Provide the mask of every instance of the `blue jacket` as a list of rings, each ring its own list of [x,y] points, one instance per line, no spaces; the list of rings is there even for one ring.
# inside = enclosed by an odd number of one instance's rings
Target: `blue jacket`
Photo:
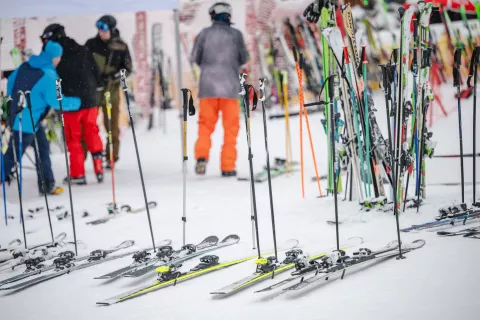
[[[13,130],[19,131],[19,118],[20,114],[16,114],[18,107],[18,90],[26,91],[30,90],[33,118],[36,132],[38,129],[38,124],[46,115],[50,107],[59,110],[59,102],[56,95],[56,81],[59,77],[56,71],[51,58],[44,51],[40,55],[31,57],[28,62],[24,63],[11,74],[8,79],[7,92],[12,98],[11,110],[9,110],[9,117],[10,125],[13,120]],[[79,97],[62,97],[62,103],[63,111],[77,111],[82,103]],[[34,133],[28,108],[25,108],[22,112],[22,132],[27,133]]]

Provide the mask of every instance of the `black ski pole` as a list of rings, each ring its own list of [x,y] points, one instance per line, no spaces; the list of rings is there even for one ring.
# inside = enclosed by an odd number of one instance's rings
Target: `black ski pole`
[[[78,257],[78,252],[76,236],[75,215],[73,205],[72,193],[71,188],[71,181],[69,164],[68,159],[68,151],[66,143],[66,139],[65,126],[63,109],[62,98],[61,79],[56,79],[56,87],[57,99],[59,103],[59,107],[61,116],[62,126],[62,134],[64,147],[65,153],[64,151],[66,169],[67,173],[67,178],[69,193],[70,208],[71,212],[73,233],[74,237],[75,253]]]
[[[459,136],[460,157],[461,171],[461,189],[462,203],[465,203],[464,194],[464,172],[463,149],[462,127],[461,110],[461,105],[460,82],[460,73],[461,59],[462,49],[457,47],[454,54],[453,77],[453,85],[457,90],[457,110],[458,114]]]
[[[253,218],[255,223],[256,245],[257,243],[258,256],[260,259],[261,255],[259,236],[259,232],[257,212],[256,202],[255,185],[253,169],[253,158],[251,146],[250,118],[250,88],[254,88],[246,83],[245,83],[247,74],[244,73],[239,75],[240,81],[241,91],[239,94],[243,96],[245,119],[246,130],[248,149],[248,156],[250,173],[251,191],[252,202],[253,212]],[[254,98],[252,111],[256,109],[257,98],[254,89]]]
[[[29,111],[32,127],[33,136],[34,140],[34,150],[37,162],[37,169],[39,173],[45,201],[50,231],[51,232],[52,244],[56,240],[54,239],[53,230],[50,213],[48,200],[47,197],[47,191],[45,178],[43,170],[43,167],[40,155],[40,151],[36,134],[35,129],[35,125],[33,117],[32,106],[31,100],[30,91],[25,91],[25,95],[27,103],[27,107]]]
[[[472,76],[474,77],[473,94],[473,151],[473,155],[476,155],[476,118],[477,90],[477,79],[478,65],[480,62],[480,46],[476,46],[473,52],[470,64],[470,68],[467,83],[468,87],[472,88],[471,84],[471,80]],[[476,158],[477,157],[473,156],[473,205],[480,207],[480,203],[477,203],[476,198]]]
[[[20,183],[20,179],[18,167],[17,150],[15,142],[15,135],[13,130],[13,126],[15,117],[18,113],[22,112],[24,105],[24,94],[19,92],[18,101],[17,106],[19,110],[15,113],[11,120],[10,128],[12,129],[12,133],[11,137],[12,147],[14,162],[15,171],[17,183],[19,198],[20,212],[24,242],[25,249],[27,249],[27,244],[25,226],[25,222],[23,218],[23,202],[21,188]],[[7,113],[10,112],[11,108],[12,99],[10,98],[7,102]],[[23,156],[21,150],[19,150],[19,157]],[[7,117],[8,120],[8,114]]]
[[[125,94],[126,103],[130,121],[136,154],[137,162],[139,170],[141,181],[144,199],[148,220],[150,231],[153,248],[153,251],[156,252],[156,248],[155,244],[154,237],[149,208],[143,175],[137,142],[131,110],[130,102],[127,90],[128,90],[126,80],[126,69],[120,70],[121,76],[121,87]]]
[[[188,115],[192,116],[195,115],[195,108],[193,104],[193,100],[192,93],[188,88],[182,88],[181,90],[183,94],[183,171],[183,214],[182,218],[183,224],[183,246],[186,242],[186,223],[187,219],[186,214],[186,186],[187,164],[188,159],[187,152],[187,109],[188,111]],[[190,91],[190,99],[188,99],[188,94]]]
[[[392,135],[390,123],[390,114],[389,105],[391,85],[388,77],[390,72],[385,65],[380,65],[382,71],[383,81],[383,85],[385,96],[386,107],[387,123],[389,139],[388,148],[388,152],[390,153],[390,157],[386,157],[390,160],[388,164],[393,171],[394,164],[394,160]],[[401,242],[400,230],[399,221],[399,217],[397,203],[397,186],[395,182],[395,175],[392,170],[392,178],[391,186],[393,191],[393,195],[394,213],[396,220],[397,235],[399,246],[399,256],[398,258],[402,259],[405,257],[402,255]]]
[[[276,233],[274,212],[273,197],[271,179],[270,165],[269,154],[268,142],[267,131],[267,124],[265,107],[265,100],[266,96],[265,89],[265,84],[268,80],[265,78],[259,78],[259,91],[260,95],[259,99],[262,103],[262,110],[264,130],[265,143],[266,157],[267,175],[269,191],[269,195],[271,216],[272,227],[273,239],[275,255],[276,262],[278,262],[278,257],[276,237]]]

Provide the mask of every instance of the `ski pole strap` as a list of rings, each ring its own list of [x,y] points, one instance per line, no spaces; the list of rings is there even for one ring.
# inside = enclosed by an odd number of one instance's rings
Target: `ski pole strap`
[[[462,50],[461,48],[457,48],[454,53],[454,57],[453,74],[453,86],[455,87],[459,87],[460,85],[460,74],[461,56]]]
[[[478,64],[479,60],[480,51],[480,47],[478,46],[476,47],[475,47],[472,53],[472,56],[470,61],[469,72],[467,80],[467,84],[470,89],[473,85],[471,83],[471,79],[474,75],[474,65]]]

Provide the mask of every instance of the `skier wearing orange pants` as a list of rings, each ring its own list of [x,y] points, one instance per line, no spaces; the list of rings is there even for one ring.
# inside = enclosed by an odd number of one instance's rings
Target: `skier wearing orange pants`
[[[240,67],[247,62],[248,56],[242,33],[238,30],[231,27],[231,6],[225,3],[220,2],[213,5],[209,11],[213,23],[210,27],[203,29],[196,38],[192,52],[191,61],[197,64],[201,70],[199,85],[199,94],[200,102],[198,138],[195,147],[195,155],[197,162],[195,172],[201,175],[205,174],[211,146],[211,135],[215,128],[220,112],[221,112],[224,131],[224,141],[221,154],[221,166],[222,176],[227,177],[236,176],[236,161],[237,155],[236,142],[240,124],[240,107],[238,99],[240,89],[239,80]]]

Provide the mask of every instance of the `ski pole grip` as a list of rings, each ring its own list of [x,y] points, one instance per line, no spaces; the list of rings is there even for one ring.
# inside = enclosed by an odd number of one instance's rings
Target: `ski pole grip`
[[[304,68],[304,66],[305,62],[304,57],[302,53],[300,53],[299,58],[299,67],[302,71]]]
[[[363,64],[367,64],[368,63],[367,60],[366,50],[366,46],[362,45],[362,52],[361,50],[362,62]]]
[[[265,84],[267,81],[267,79],[265,78],[259,78],[259,99],[257,100],[264,101],[265,101],[266,96],[265,91]]]
[[[31,94],[30,90],[26,90],[28,91],[25,91],[25,96],[27,104],[27,108],[32,109],[31,97],[30,92]]]
[[[419,23],[417,19],[413,19],[413,39],[415,44],[415,48],[418,47],[418,31]]]
[[[128,88],[127,89],[126,76],[126,69],[121,69],[120,72],[121,84],[122,90],[126,92]]]
[[[187,121],[187,116],[188,98],[188,91],[190,91],[186,88],[182,88],[181,91],[182,91],[183,99],[183,120],[186,121]]]
[[[247,74],[245,73],[241,73],[243,74],[239,74],[240,85],[241,91],[239,94],[243,96],[245,96],[247,92],[244,85],[245,83]]]
[[[292,49],[293,55],[295,62],[298,62],[298,54],[297,50],[295,46],[293,46]]]
[[[382,73],[383,87],[385,92],[387,92],[388,83],[388,79],[387,68],[385,65],[378,65],[381,67]]]
[[[396,64],[398,62],[399,52],[399,48],[395,48],[395,50],[394,48],[392,52],[393,60]]]
[[[18,101],[17,103],[18,111],[17,109],[16,114],[18,114],[22,112],[26,105],[25,96],[23,91],[19,90],[17,92],[18,97]]]
[[[461,57],[461,53],[462,49],[461,48],[457,48],[454,53],[454,57],[453,76],[453,86],[455,87],[459,87],[460,85],[460,71]]]
[[[61,81],[63,81],[59,78],[60,79],[56,79],[56,95],[57,95],[56,99],[60,101],[61,99],[62,101],[61,86]]]

